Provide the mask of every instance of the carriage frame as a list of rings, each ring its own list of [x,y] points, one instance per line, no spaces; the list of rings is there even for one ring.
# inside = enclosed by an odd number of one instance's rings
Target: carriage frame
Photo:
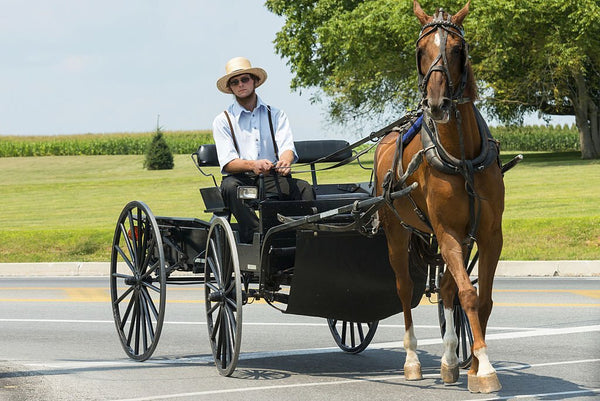
[[[396,292],[394,276],[388,260],[385,233],[377,228],[376,213],[389,199],[373,196],[369,183],[318,184],[316,171],[322,162],[335,167],[355,159],[354,145],[342,140],[320,141],[300,141],[295,143],[300,163],[310,167],[316,197],[315,201],[280,201],[263,194],[259,184],[259,199],[251,200],[259,216],[260,227],[250,244],[240,243],[236,223],[232,223],[213,175],[214,186],[200,189],[207,211],[213,215],[210,221],[185,217],[154,216],[148,206],[140,201],[129,202],[119,216],[112,245],[110,284],[114,322],[123,348],[130,358],[140,361],[150,358],[157,346],[163,326],[168,285],[198,284],[204,286],[204,299],[209,338],[215,364],[221,375],[230,376],[237,366],[241,348],[243,309],[254,300],[262,299],[281,312],[325,318],[335,342],[343,352],[361,353],[373,339],[379,321],[403,311]],[[411,308],[417,307],[424,295],[438,303],[439,320],[442,337],[445,331],[445,321],[438,287],[446,265],[437,252],[435,237],[414,236],[420,246],[411,248],[411,276],[414,286]],[[469,322],[459,303],[455,300],[455,326],[459,342],[456,350],[462,368],[470,366],[472,337]],[[209,176],[203,169],[218,166],[215,145],[201,145],[191,158],[202,174]],[[390,199],[405,196],[415,187],[408,187],[390,194]],[[476,255],[469,268],[470,274],[476,261]]]

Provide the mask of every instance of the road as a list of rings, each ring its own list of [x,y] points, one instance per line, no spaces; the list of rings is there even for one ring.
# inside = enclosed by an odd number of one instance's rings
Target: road
[[[158,347],[150,360],[139,363],[127,358],[116,335],[110,304],[107,278],[99,277],[34,278],[0,278],[0,400],[147,400],[158,399],[181,400],[238,400],[244,396],[256,400],[336,400],[443,399],[447,400],[548,399],[588,400],[600,398],[600,278],[497,278],[495,288],[495,304],[488,332],[489,357],[498,372],[503,388],[498,394],[470,394],[466,388],[466,372],[462,371],[457,385],[445,386],[438,377],[442,346],[440,340],[436,306],[422,302],[413,312],[425,380],[404,382],[402,368],[404,353],[402,348],[403,318],[398,315],[382,321],[371,346],[359,355],[344,354],[335,346],[325,322],[321,319],[283,314],[261,303],[245,306],[244,314],[242,353],[236,372],[229,378],[220,377],[213,364],[206,331],[202,289],[198,286],[169,286],[165,325]]]

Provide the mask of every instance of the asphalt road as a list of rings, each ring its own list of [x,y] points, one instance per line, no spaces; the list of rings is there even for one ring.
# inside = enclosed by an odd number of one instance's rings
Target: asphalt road
[[[99,277],[0,278],[0,400],[202,400],[206,399],[235,400],[250,398],[254,400],[413,400],[565,399],[574,400],[600,399],[600,278],[497,278],[495,288],[495,305],[488,332],[489,357],[498,372],[503,388],[498,394],[470,394],[466,388],[466,371],[462,371],[457,385],[444,386],[438,376],[442,348],[435,305],[421,304],[413,311],[424,380],[407,383],[403,377],[403,318],[398,315],[382,321],[373,342],[366,351],[358,355],[345,354],[336,347],[324,320],[283,314],[261,303],[245,306],[244,314],[242,353],[236,372],[229,378],[221,377],[214,367],[207,337],[201,287],[169,287],[166,321],[158,347],[150,360],[139,363],[127,358],[118,339],[112,318],[107,278]]]

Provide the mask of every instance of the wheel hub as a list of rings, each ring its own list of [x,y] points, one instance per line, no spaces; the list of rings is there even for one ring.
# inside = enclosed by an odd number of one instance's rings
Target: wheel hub
[[[225,298],[225,295],[223,291],[219,290],[220,291],[214,291],[210,293],[208,299],[212,302],[224,302]]]

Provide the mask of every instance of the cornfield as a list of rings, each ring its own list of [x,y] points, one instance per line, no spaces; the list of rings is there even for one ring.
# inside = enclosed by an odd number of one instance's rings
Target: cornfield
[[[0,136],[0,157],[44,156],[55,155],[61,156],[72,155],[121,155],[144,154],[155,132],[138,133],[93,134],[46,136]],[[548,152],[579,151],[580,145],[578,132],[575,126],[504,126],[490,128],[492,135],[499,140],[503,151],[544,151]],[[164,136],[173,154],[190,154],[196,150],[199,145],[213,142],[212,134],[209,130],[200,131],[165,131]]]

